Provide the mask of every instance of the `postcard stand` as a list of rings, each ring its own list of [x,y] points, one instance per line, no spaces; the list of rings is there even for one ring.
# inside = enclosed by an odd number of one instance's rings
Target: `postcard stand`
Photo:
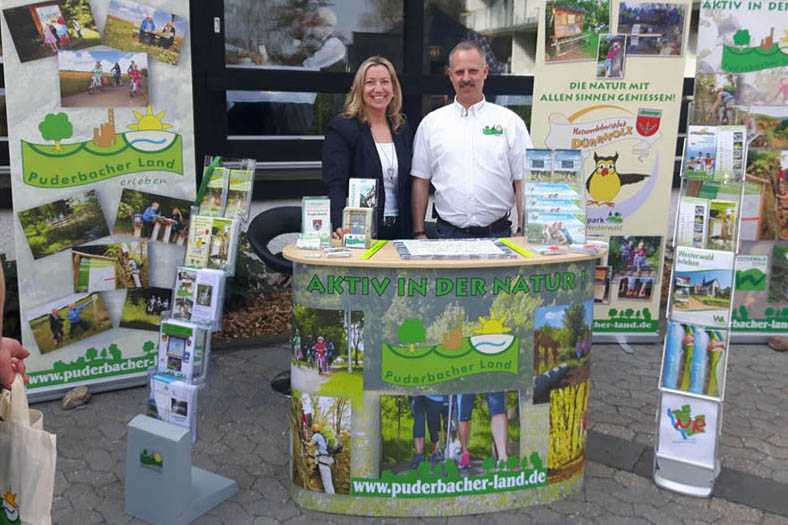
[[[686,142],[691,144],[693,132],[707,132],[736,138],[731,148],[731,143],[721,151],[720,140],[715,138],[718,157],[714,166],[687,166],[692,158],[691,146],[685,146],[679,205],[673,238],[674,258],[666,312],[667,326],[659,379],[660,396],[657,412],[653,479],[658,486],[683,494],[700,497],[710,497],[720,470],[718,451],[722,425],[733,306],[732,296],[735,279],[735,257],[739,247],[740,222],[744,187],[744,163],[747,154],[745,128],[741,126],[723,126],[701,130],[692,125]],[[717,200],[717,214],[727,212],[720,202],[736,203],[734,229],[726,246],[714,245],[714,250],[708,249],[714,228],[709,211]],[[702,310],[686,313],[699,300],[704,306],[727,295],[727,306],[718,302],[717,315]],[[683,209],[697,212],[691,221],[682,215],[682,200],[687,198],[694,205]],[[697,264],[699,271],[689,271],[690,261],[702,261]],[[703,168],[708,174],[697,176]],[[727,161],[719,155],[731,157]]]
[[[125,494],[125,512],[154,524],[188,524],[239,491],[237,482],[191,465],[192,447],[196,437],[196,430],[143,415],[138,415],[128,424]],[[224,295],[224,278],[234,274],[241,223],[246,222],[252,187],[250,182],[245,189],[248,198],[234,210],[232,234],[222,248],[223,263],[217,267],[224,275],[216,292]],[[191,378],[181,377],[176,379],[195,385],[200,390],[206,385],[208,360],[210,355],[210,333],[221,328],[221,322],[186,321],[171,318],[164,320],[174,325],[193,325],[195,332],[207,331],[208,335],[203,352],[199,374]],[[157,372],[166,376],[169,363],[165,360],[164,369],[157,365]],[[195,407],[190,416],[194,422],[197,417],[195,396]],[[222,197],[222,210],[226,208],[226,197]],[[210,164],[215,170],[220,159]],[[220,219],[224,217],[213,215]]]

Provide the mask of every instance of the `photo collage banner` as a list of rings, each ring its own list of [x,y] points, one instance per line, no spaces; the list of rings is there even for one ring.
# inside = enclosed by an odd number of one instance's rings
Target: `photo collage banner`
[[[698,57],[694,101],[689,120],[693,125],[744,125],[749,146],[746,164],[746,181],[741,213],[740,247],[737,258],[732,323],[732,334],[773,335],[788,333],[788,195],[787,171],[788,167],[788,51],[788,14],[779,2],[702,2],[698,39]],[[723,190],[712,185],[705,190],[712,197]]]
[[[27,362],[30,393],[50,395],[77,386],[142,378],[155,363],[160,315],[172,307],[171,289],[175,280],[175,262],[182,260],[189,233],[189,216],[195,190],[194,139],[191,62],[188,28],[189,4],[184,0],[152,0],[142,3],[120,0],[61,0],[32,3],[18,0],[1,1],[15,236],[23,342],[32,353]]]
[[[493,511],[555,501],[581,488],[585,468],[595,261],[588,260],[516,267],[444,268],[353,268],[295,263],[293,279],[294,307],[291,371],[293,393],[290,413],[293,497],[302,507],[369,516],[440,516]]]
[[[690,2],[655,3],[632,0],[561,1],[547,0],[540,11],[531,132],[536,148],[582,150],[588,237],[610,242],[606,262],[596,268],[594,283],[594,334],[658,336],[659,328],[662,263],[668,228],[668,216],[691,11]]]

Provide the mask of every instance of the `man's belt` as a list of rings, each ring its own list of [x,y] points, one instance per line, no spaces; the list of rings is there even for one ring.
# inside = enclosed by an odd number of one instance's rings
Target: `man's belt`
[[[503,229],[511,227],[511,222],[509,219],[509,213],[486,226],[473,226],[462,228],[454,225],[446,221],[439,216],[437,218],[437,222],[450,227],[461,232],[469,237],[484,237]]]

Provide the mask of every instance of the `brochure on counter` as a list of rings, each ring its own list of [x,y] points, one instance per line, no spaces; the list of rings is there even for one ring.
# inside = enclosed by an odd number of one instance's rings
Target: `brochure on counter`
[[[422,240],[400,240],[392,241],[402,259],[433,259],[437,260],[446,259],[466,260],[477,259],[495,259],[516,258],[518,254],[500,240],[490,239],[426,239]]]

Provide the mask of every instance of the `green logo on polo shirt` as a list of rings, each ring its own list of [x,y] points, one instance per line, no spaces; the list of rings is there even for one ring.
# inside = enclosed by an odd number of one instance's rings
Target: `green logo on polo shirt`
[[[496,125],[492,126],[485,126],[483,129],[483,134],[486,135],[490,135],[494,136],[503,135],[503,129],[501,125]]]

